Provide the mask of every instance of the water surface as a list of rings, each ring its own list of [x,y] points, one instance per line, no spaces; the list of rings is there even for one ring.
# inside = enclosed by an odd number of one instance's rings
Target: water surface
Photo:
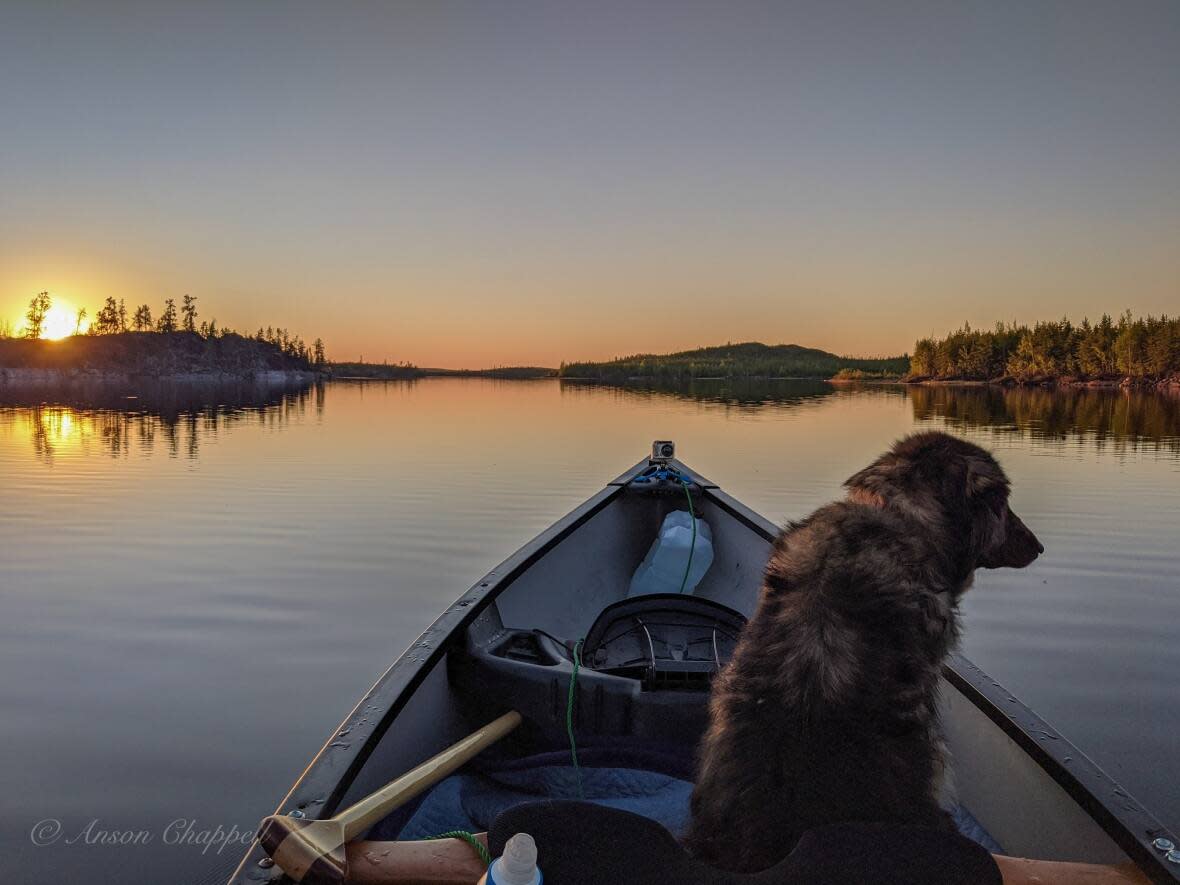
[[[476,578],[641,457],[653,438],[675,438],[686,462],[774,521],[798,518],[840,494],[840,483],[905,432],[945,428],[994,449],[1014,481],[1013,506],[1043,540],[1048,552],[1027,571],[982,572],[965,602],[966,653],[1078,744],[1174,829],[1180,822],[1174,735],[1180,722],[1180,648],[1173,637],[1180,619],[1180,402],[1116,391],[1049,392],[951,388],[835,387],[820,382],[698,383],[676,390],[469,379],[427,379],[414,382],[339,382],[300,390],[178,387],[0,390],[0,746],[4,746],[0,870],[14,881],[80,881],[86,871],[125,883],[210,882],[240,856],[240,845],[204,847],[217,826],[250,832],[369,685],[435,615]],[[61,820],[61,834],[46,847],[33,846],[29,832],[42,820]],[[147,844],[88,844],[98,832],[149,833]],[[162,879],[156,862],[174,865]]]

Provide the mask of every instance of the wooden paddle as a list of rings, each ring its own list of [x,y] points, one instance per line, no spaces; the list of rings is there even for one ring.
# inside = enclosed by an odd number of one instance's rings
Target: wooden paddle
[[[521,722],[520,714],[512,710],[327,820],[317,821],[294,818],[287,815],[271,815],[261,822],[258,839],[261,846],[291,880],[309,885],[340,885],[348,879],[349,857],[344,846],[401,805],[452,773],[483,750],[516,728]]]
[[[387,842],[357,841],[347,845],[348,875],[349,885],[453,885],[473,885],[486,871],[484,863],[469,844],[459,839],[447,838],[427,841],[407,841]],[[477,833],[474,837],[487,846],[487,833]]]
[[[1150,880],[1140,871],[1132,865],[1106,865],[1050,861],[993,855],[1001,871],[1005,885],[1150,885]]]

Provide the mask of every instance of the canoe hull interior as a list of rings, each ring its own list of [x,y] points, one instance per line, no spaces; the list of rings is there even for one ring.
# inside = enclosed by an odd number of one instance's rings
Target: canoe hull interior
[[[687,506],[683,495],[638,488],[630,481],[650,468],[642,461],[477,582],[392,666],[335,732],[277,810],[300,810],[311,818],[329,817],[508,709],[520,709],[526,723],[504,742],[504,753],[523,755],[562,747],[571,662],[567,658],[572,641],[586,636],[602,611],[626,598],[630,580],[669,511]],[[948,667],[943,685],[943,711],[958,798],[1011,855],[1056,860],[1135,864],[1156,882],[1180,882],[1180,866],[1174,873],[1150,844],[1166,830],[1075,748],[968,662],[958,658]],[[680,685],[676,690],[654,690],[652,683],[586,670],[580,676],[575,710],[577,733],[588,740],[611,735],[673,739],[694,747],[705,724],[707,684]],[[694,508],[712,530],[714,562],[693,595],[751,616],[776,527],[680,463],[673,462],[692,482]],[[282,873],[257,865],[263,856],[255,845],[231,882],[278,881]]]

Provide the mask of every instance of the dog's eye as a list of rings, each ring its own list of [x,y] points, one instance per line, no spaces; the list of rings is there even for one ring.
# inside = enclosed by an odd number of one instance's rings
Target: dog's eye
[[[985,501],[987,506],[998,518],[1002,519],[1006,517],[1008,510],[1007,496],[998,491],[997,492],[986,496]]]

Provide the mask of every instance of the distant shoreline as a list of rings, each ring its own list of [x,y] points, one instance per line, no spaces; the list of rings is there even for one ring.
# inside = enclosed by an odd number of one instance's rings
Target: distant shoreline
[[[484,369],[463,369],[423,368],[408,363],[400,364],[349,362],[333,362],[326,365],[326,374],[330,377],[339,380],[414,380],[427,377],[480,377],[507,380],[531,380],[557,377],[559,370],[547,367],[525,366],[509,366]]]
[[[319,372],[306,370],[258,370],[238,373],[220,372],[183,372],[156,374],[70,368],[22,368],[0,367],[0,385],[51,385],[67,383],[95,383],[130,384],[148,382],[201,383],[235,383],[250,382],[260,384],[277,384],[310,383],[323,375]]]
[[[818,375],[719,375],[676,377],[670,378],[652,375],[639,375],[618,379],[608,379],[592,377],[560,375],[558,380],[573,382],[614,386],[631,383],[650,383],[677,384],[703,382],[750,381],[765,382],[792,381],[829,382],[833,379]]]

